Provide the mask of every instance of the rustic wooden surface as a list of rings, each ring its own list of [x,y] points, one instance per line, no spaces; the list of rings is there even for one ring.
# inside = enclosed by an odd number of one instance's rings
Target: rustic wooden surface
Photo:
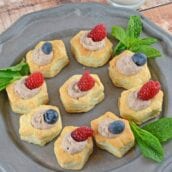
[[[1,33],[5,30],[13,23],[18,19],[25,14],[43,9],[45,9],[57,6],[61,4],[68,3],[73,2],[71,3],[80,2],[94,2],[107,3],[107,1],[105,0],[0,0],[0,33]],[[172,0],[146,0],[145,4],[139,9],[140,12],[160,26],[162,28],[172,33]]]

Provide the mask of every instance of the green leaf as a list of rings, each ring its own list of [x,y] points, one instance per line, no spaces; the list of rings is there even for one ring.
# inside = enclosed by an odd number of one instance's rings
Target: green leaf
[[[157,137],[158,138],[160,142],[165,142],[171,139],[172,139],[172,118],[162,118],[156,121],[151,123],[144,126],[143,129],[151,133]]]
[[[0,70],[0,91],[4,89],[11,83],[18,79],[19,79],[23,76],[28,74],[29,72],[29,68],[27,63],[26,63],[23,59],[20,63],[14,66],[1,69]]]
[[[114,54],[117,55],[121,53],[122,52],[127,49],[125,45],[123,43],[119,42],[114,49]]]
[[[157,39],[149,37],[145,38],[141,38],[143,39],[137,38],[136,38],[130,41],[131,43],[130,48],[140,45],[151,45],[157,42]]]
[[[139,37],[142,31],[142,24],[140,16],[131,16],[128,23],[127,32],[127,36],[132,37],[130,38],[135,38]]]
[[[147,45],[140,45],[138,44],[137,46],[129,48],[131,51],[143,53],[146,55],[147,55],[148,58],[151,58],[160,57],[161,55],[160,51],[154,48]]]
[[[164,154],[162,146],[157,138],[149,132],[140,128],[136,124],[132,122],[130,125],[135,137],[136,141],[138,144],[140,150],[144,157],[151,159],[157,162],[161,162],[163,159],[164,158]]]
[[[113,26],[112,29],[112,33],[111,31],[112,36],[116,38],[116,39],[120,41],[125,45],[126,34],[124,29],[122,27],[118,26]]]

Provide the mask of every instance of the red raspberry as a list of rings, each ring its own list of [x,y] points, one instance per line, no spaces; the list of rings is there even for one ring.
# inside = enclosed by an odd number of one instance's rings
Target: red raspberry
[[[76,141],[79,142],[87,140],[88,138],[93,136],[93,130],[90,128],[86,126],[82,126],[76,129],[71,133],[71,137]]]
[[[25,82],[25,86],[30,89],[31,89],[31,90],[39,87],[43,84],[44,80],[44,78],[42,74],[43,73],[38,72],[34,72],[36,73],[33,73],[29,76],[26,78]]]
[[[161,88],[161,86],[159,82],[157,81],[150,80],[150,81],[144,84],[141,88],[138,93],[138,98],[142,100],[147,100],[151,99],[158,93]]]
[[[97,42],[103,40],[106,36],[107,34],[105,25],[101,24],[98,25],[97,25],[88,33],[87,37],[92,38],[93,41]]]
[[[91,76],[89,71],[85,71],[83,75],[77,84],[78,88],[82,91],[87,91],[91,89],[93,86],[94,88],[95,81],[93,77]]]

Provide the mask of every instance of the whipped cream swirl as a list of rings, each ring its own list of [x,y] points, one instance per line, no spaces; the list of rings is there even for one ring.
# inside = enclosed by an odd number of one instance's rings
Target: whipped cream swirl
[[[89,50],[94,51],[99,50],[105,47],[105,37],[103,40],[96,42],[92,40],[92,38],[87,37],[87,36],[89,32],[90,31],[85,31],[81,36],[80,38],[80,42],[84,48],[88,49]]]
[[[41,110],[37,112],[32,116],[31,123],[31,124],[34,128],[43,130],[44,129],[48,129],[52,128],[55,124],[49,124],[45,122],[44,118],[43,114],[44,116],[44,113],[48,110]]]
[[[87,140],[79,142],[76,141],[71,137],[71,133],[69,133],[65,135],[62,141],[62,145],[61,145],[64,151],[70,153],[70,154],[74,154],[82,151],[85,147],[87,143]]]
[[[98,125],[98,130],[99,134],[105,137],[111,138],[116,137],[116,134],[111,133],[108,129],[109,124],[113,122],[114,122],[114,120],[110,118],[108,118],[104,120]]]
[[[116,66],[119,72],[127,76],[136,74],[141,70],[143,66],[138,66],[133,62],[131,54],[130,56],[124,56],[118,59],[116,63]]]
[[[133,91],[135,92],[131,92],[128,96],[127,103],[129,107],[135,111],[139,111],[144,109],[148,107],[150,105],[151,101],[152,100],[143,100],[139,99],[137,95],[138,95],[138,91]]]
[[[40,46],[39,48],[35,48],[33,51],[32,56],[32,58],[34,62],[35,63],[40,66],[49,64],[53,58],[53,51],[49,54],[45,54],[42,50]]]
[[[68,87],[68,95],[76,99],[77,99],[86,95],[88,91],[81,91],[78,87],[77,85],[78,81],[74,81],[71,83],[70,84]]]
[[[14,87],[14,90],[17,95],[23,99],[27,99],[31,98],[37,94],[38,94],[40,90],[40,86],[39,88],[32,89],[32,90],[26,87],[25,83],[25,79],[28,77],[23,77],[23,78],[17,81]]]

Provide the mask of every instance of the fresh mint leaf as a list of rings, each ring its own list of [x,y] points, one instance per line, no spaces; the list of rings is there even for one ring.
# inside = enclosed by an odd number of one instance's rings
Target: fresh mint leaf
[[[120,41],[125,45],[126,41],[125,43],[126,35],[126,33],[124,29],[122,27],[118,26],[113,26],[112,29],[112,33],[111,31],[112,36],[113,36]]]
[[[133,131],[136,141],[138,144],[140,150],[144,157],[151,159],[157,162],[161,162],[163,160],[164,156],[164,154],[162,146],[159,141],[157,137],[154,136],[154,135],[147,131],[142,129],[135,124],[136,123],[132,123],[134,122],[130,123],[132,131]]]
[[[151,133],[157,137],[158,138],[160,142],[165,142],[171,139],[172,139],[172,118],[162,118],[156,121],[151,123],[144,126],[143,129]]]
[[[132,46],[134,47],[129,48],[130,50],[136,52],[143,53],[149,58],[151,58],[160,57],[161,55],[160,51],[154,48],[147,45],[139,45],[139,44],[136,46]]]
[[[119,42],[114,49],[114,54],[118,55],[119,54],[123,52],[126,48],[126,47],[123,43]]]
[[[127,32],[127,36],[133,38],[138,38],[140,35],[142,31],[142,24],[140,16],[131,16],[128,23]]]
[[[113,26],[112,29],[112,33],[111,31],[112,36],[116,38],[119,42],[114,49],[114,53],[118,55],[120,53],[125,50],[131,50],[129,51],[144,53],[149,58],[161,57],[161,54],[159,50],[149,46],[157,42],[157,39],[151,37],[141,38],[139,37],[142,31],[142,24],[140,16],[131,16],[129,20],[127,29],[125,32],[125,29],[119,26]]]
[[[148,38],[141,38],[143,39],[137,38],[136,40],[136,38],[132,40],[130,40],[130,47],[134,47],[140,45],[151,45],[157,42],[157,39],[150,37],[146,37]]]
[[[0,69],[0,91],[4,89],[11,83],[18,79],[19,79],[23,76],[27,75],[29,72],[29,68],[27,63],[26,63],[23,59],[20,63],[14,66],[6,68]]]

